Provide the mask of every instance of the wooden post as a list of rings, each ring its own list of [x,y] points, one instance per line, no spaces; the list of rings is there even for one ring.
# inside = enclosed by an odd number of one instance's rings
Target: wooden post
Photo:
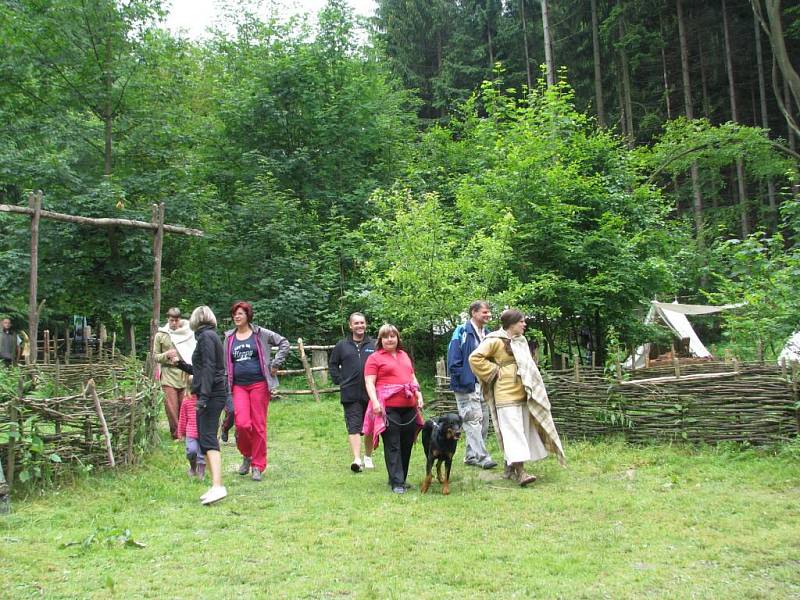
[[[676,355],[675,357],[673,354],[673,366],[676,378],[680,378],[681,374],[680,368],[680,364],[679,360]]]
[[[793,399],[796,406],[800,401],[800,397],[798,394],[798,361],[792,361],[791,375],[792,379],[792,389]],[[800,408],[797,408],[795,412],[798,430],[800,433]]]
[[[110,466],[113,468],[115,467],[115,461],[111,442],[111,438],[96,389],[94,380],[90,379],[86,386],[85,396],[88,393],[92,398],[97,415],[100,422],[101,430],[103,434]]]
[[[91,326],[87,325],[84,329],[84,340],[86,355],[88,362],[91,363],[92,355],[92,350],[90,342],[91,332],[92,334]]]
[[[308,360],[306,356],[302,338],[298,338],[297,343],[298,345],[298,349],[302,365],[311,391],[316,401],[320,402],[320,397]]]
[[[58,398],[60,394],[60,363],[57,356],[55,358],[55,394]],[[62,431],[62,426],[60,416],[55,421],[55,434],[60,435]]]
[[[567,366],[566,365],[566,358],[564,354],[560,354],[561,369],[562,371],[566,370]]]
[[[573,353],[574,369],[574,373],[575,381],[578,382],[580,381],[580,362],[578,353]]]
[[[130,338],[131,347],[130,354],[131,358],[136,356],[136,348],[135,331],[135,327],[131,323],[129,332]]]
[[[618,349],[615,353],[615,366],[617,381],[620,382],[622,381],[622,371],[619,353]],[[635,356],[633,360],[635,361]]]
[[[20,432],[19,423],[19,416],[14,399],[8,404],[9,426],[9,440],[7,446],[7,482],[9,490],[13,487],[15,476],[15,464],[16,442],[17,436]],[[22,398],[24,394],[22,377],[20,376],[18,380],[18,398]]]
[[[43,358],[45,366],[50,364],[50,334],[49,330],[44,330],[43,350]]]
[[[70,364],[71,346],[71,338],[70,329],[67,327],[65,337],[66,346],[65,355],[65,364],[68,365]]]
[[[8,514],[11,510],[10,490],[5,478],[2,463],[0,460],[0,514]]]
[[[39,227],[41,213],[42,193],[40,189],[35,193],[29,194],[29,206],[33,211],[31,218],[30,272],[29,287],[29,336],[31,347],[30,355],[28,360],[30,364],[36,364],[38,350],[37,346],[38,334],[38,320],[39,314],[37,309],[38,277],[38,249]],[[9,476],[13,479],[13,473]]]
[[[115,357],[116,343],[116,333],[115,330],[112,334],[111,358],[112,362],[113,361]]]
[[[161,282],[162,256],[164,229],[165,206],[163,202],[157,205],[153,203],[152,210],[152,222],[155,227],[153,243],[153,286],[152,315],[150,327],[150,348],[152,348],[154,338],[157,331],[160,318],[161,306]],[[150,364],[149,372],[153,372],[154,364]],[[155,358],[151,358],[149,362],[153,362]]]
[[[127,463],[132,465],[133,461],[134,451],[133,452],[134,445],[136,422],[137,391],[137,390],[135,389],[131,400],[129,422],[129,431],[127,453]]]
[[[787,370],[786,359],[784,356],[781,360],[781,375],[784,380],[788,379],[787,378]]]
[[[328,355],[326,350],[320,350],[314,349],[312,352],[312,367],[325,367],[324,369],[314,370],[315,378],[324,388],[328,381],[328,373],[327,369],[328,363]]]
[[[737,358],[733,356],[732,361],[733,366],[734,374],[735,372],[737,378],[740,371],[739,366],[739,362]]]
[[[98,361],[102,361],[104,357],[104,337],[105,339],[104,330],[104,326],[101,322],[99,329],[98,336]]]

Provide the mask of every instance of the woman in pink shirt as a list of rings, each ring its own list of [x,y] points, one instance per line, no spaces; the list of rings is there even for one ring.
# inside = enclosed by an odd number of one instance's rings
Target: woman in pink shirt
[[[379,421],[385,426],[381,434],[384,444],[384,456],[389,478],[389,485],[394,493],[403,494],[406,490],[406,481],[412,448],[422,421],[419,411],[423,406],[423,398],[409,355],[403,350],[397,327],[385,323],[379,330],[377,338],[376,351],[367,359],[364,370],[366,388],[376,426],[376,434],[380,429]]]

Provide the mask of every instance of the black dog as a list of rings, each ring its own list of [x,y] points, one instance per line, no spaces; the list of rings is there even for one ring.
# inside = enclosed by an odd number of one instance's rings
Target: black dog
[[[456,414],[449,413],[433,419],[429,419],[425,422],[422,432],[422,442],[426,457],[426,476],[421,486],[421,493],[427,493],[432,480],[432,470],[434,461],[436,461],[437,480],[442,484],[442,494],[449,495],[449,481],[452,464],[452,460],[456,450],[462,427],[462,418]],[[443,479],[441,471],[442,462],[445,462],[445,474]]]

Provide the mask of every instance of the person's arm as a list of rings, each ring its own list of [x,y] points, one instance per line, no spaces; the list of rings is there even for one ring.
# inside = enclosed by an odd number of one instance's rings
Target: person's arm
[[[155,359],[159,364],[169,366],[174,366],[168,354],[169,351],[164,349],[163,339],[166,334],[162,332],[158,332],[154,337],[153,346],[153,354]]]
[[[491,383],[497,376],[500,369],[498,365],[493,361],[498,345],[498,341],[501,346],[502,342],[495,338],[486,338],[468,358],[470,368],[477,378],[486,383]]]
[[[340,351],[341,345],[337,343],[330,355],[328,366],[329,374],[334,385],[340,385],[341,381],[341,366]]]
[[[211,397],[213,389],[214,377],[216,367],[215,362],[215,349],[209,335],[216,335],[212,333],[199,336],[198,342],[198,352],[199,364],[192,366],[194,381],[198,390],[196,406],[201,409],[206,407],[208,401]]]
[[[270,330],[266,330],[268,335],[269,344],[265,350],[267,352],[271,352],[271,346],[278,346],[278,351],[275,357],[270,364],[270,369],[273,376],[276,375],[278,369],[282,367],[290,350],[290,346],[289,342],[286,338],[279,334]]]
[[[373,411],[376,415],[381,413],[382,411],[380,403],[377,397],[376,382],[377,375],[365,375],[365,386]]]
[[[460,337],[454,334],[448,347],[447,362],[447,371],[451,379],[458,381],[464,365],[463,353],[462,353]]]
[[[414,382],[417,386],[419,388],[417,392],[417,400],[418,406],[420,409],[424,407],[424,402],[423,397],[420,386],[415,374],[413,374],[413,380]]]

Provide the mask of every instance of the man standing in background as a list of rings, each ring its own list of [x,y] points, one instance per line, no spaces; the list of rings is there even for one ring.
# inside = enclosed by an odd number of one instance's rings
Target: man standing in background
[[[375,351],[375,343],[366,333],[366,320],[363,314],[357,312],[351,314],[348,322],[351,335],[337,343],[332,352],[329,361],[329,373],[334,383],[340,386],[340,393],[353,461],[350,469],[355,473],[361,472],[363,468],[370,469],[374,468],[372,457],[372,436],[364,437],[365,450],[364,460],[362,465],[360,450],[362,446],[360,441],[365,411],[368,405],[364,376],[364,365],[367,359]]]
[[[480,300],[472,303],[469,308],[470,318],[466,323],[458,326],[454,332],[449,345],[447,363],[450,380],[450,388],[454,391],[459,414],[463,420],[463,428],[466,435],[466,445],[465,464],[490,469],[496,467],[497,463],[491,458],[486,447],[486,440],[488,435],[489,413],[487,405],[483,399],[480,384],[470,368],[468,360],[469,356],[478,346],[488,332],[486,326],[491,319],[491,309],[486,301]]]
[[[2,328],[0,331],[0,359],[6,367],[10,367],[18,361],[19,356],[20,340],[17,334],[11,328],[11,320],[6,317],[2,319]]]

